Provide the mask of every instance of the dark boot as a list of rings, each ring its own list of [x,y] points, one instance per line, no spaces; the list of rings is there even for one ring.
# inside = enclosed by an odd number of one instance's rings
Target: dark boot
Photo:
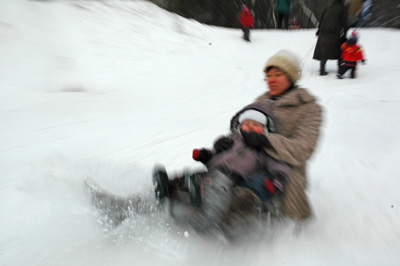
[[[351,70],[351,77],[352,79],[356,78],[356,70],[357,69],[353,68]]]
[[[187,179],[189,175],[188,173],[184,173],[175,177],[174,179],[170,180],[167,174],[166,170],[164,166],[155,166],[153,173],[153,182],[155,189],[155,195],[157,200],[162,201],[166,197],[172,197],[174,193],[178,190],[183,191],[188,191],[187,184]]]
[[[246,27],[244,29],[244,37],[243,35],[244,40],[248,41],[249,43],[250,41],[250,28]]]
[[[342,59],[338,59],[338,72],[340,75],[340,69],[342,65]]]
[[[325,68],[327,60],[321,60],[320,63],[320,76],[324,76],[328,74],[325,70]]]
[[[153,175],[152,177],[156,199],[159,201],[163,201],[165,197],[169,196],[171,192],[170,192],[168,187],[169,185],[169,181],[168,176],[166,170],[164,166],[156,166],[153,171]]]

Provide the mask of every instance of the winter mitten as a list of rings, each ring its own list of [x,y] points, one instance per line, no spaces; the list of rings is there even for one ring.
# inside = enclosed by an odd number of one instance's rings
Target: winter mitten
[[[194,149],[192,154],[192,158],[196,161],[198,161],[204,164],[205,164],[210,160],[213,155],[211,151],[203,148],[201,149]]]
[[[214,148],[217,154],[218,153],[225,151],[229,149],[233,146],[233,140],[227,137],[220,137],[214,144]]]
[[[248,147],[256,149],[260,149],[272,147],[268,139],[264,134],[260,134],[252,131],[253,132],[249,132],[243,131],[241,129],[241,131],[244,141]]]
[[[360,61],[362,61],[362,65],[366,65],[366,60],[364,59],[362,60]]]

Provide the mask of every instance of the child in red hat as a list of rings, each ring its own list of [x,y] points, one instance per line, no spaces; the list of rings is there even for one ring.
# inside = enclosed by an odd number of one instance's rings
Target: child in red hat
[[[349,70],[351,70],[351,78],[355,78],[356,76],[356,72],[357,62],[360,61],[364,64],[365,64],[365,60],[363,50],[361,46],[357,44],[358,39],[358,35],[356,31],[353,31],[350,37],[346,42],[341,45],[342,52],[341,59],[342,60],[337,77],[342,80],[344,74]]]

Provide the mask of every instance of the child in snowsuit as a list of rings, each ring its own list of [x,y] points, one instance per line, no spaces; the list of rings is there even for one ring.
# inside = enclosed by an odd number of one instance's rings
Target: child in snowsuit
[[[355,78],[356,76],[356,72],[357,62],[361,60],[364,65],[365,61],[362,47],[361,46],[357,44],[358,38],[357,33],[353,32],[350,37],[346,42],[341,45],[342,52],[341,59],[341,63],[337,76],[339,79],[343,79],[343,75],[349,70],[351,71],[351,78]]]
[[[252,13],[249,8],[245,5],[243,5],[239,14],[239,20],[241,24],[243,32],[243,39],[247,41],[250,41],[250,29],[253,28],[254,28],[254,18]]]
[[[193,214],[186,220],[197,232],[207,232],[216,225],[220,224],[231,208],[234,187],[244,187],[260,201],[266,201],[275,195],[283,192],[290,169],[286,163],[275,160],[263,150],[258,149],[256,143],[260,141],[268,142],[264,134],[273,134],[275,122],[270,109],[265,103],[255,102],[240,110],[231,120],[231,134],[220,138],[214,143],[213,149],[194,149],[193,154],[193,159],[202,162],[208,168],[208,172],[188,174],[169,180],[165,169],[156,169],[155,174],[156,196],[161,202],[165,197],[175,199],[175,192],[188,191],[191,205],[195,207]]]
[[[263,102],[255,102],[245,107],[233,116],[230,125],[231,133],[218,139],[212,149],[194,149],[193,154],[193,159],[203,163],[207,168],[208,172],[185,173],[170,179],[164,167],[155,167],[153,174],[156,198],[160,204],[169,198],[169,204],[161,204],[154,205],[154,201],[147,199],[139,194],[126,197],[114,195],[102,189],[92,180],[85,180],[91,194],[93,203],[106,218],[106,223],[114,227],[133,214],[146,214],[158,211],[164,206],[168,206],[170,214],[176,222],[185,225],[190,225],[197,233],[212,234],[216,230],[227,235],[232,233],[232,228],[239,228],[243,225],[251,226],[253,222],[258,222],[259,209],[263,207],[263,203],[280,196],[284,190],[290,169],[286,163],[278,161],[269,156],[265,151],[258,148],[261,141],[264,147],[268,146],[268,140],[265,134],[273,134],[275,130],[275,119],[270,108]],[[237,226],[238,220],[241,225]]]

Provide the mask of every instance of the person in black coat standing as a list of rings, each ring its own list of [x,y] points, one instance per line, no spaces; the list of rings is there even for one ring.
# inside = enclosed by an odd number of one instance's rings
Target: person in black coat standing
[[[325,68],[327,60],[338,60],[338,69],[340,65],[341,48],[341,44],[346,41],[346,36],[348,28],[347,23],[347,8],[344,4],[344,0],[334,0],[334,2],[325,9],[322,14],[316,35],[318,36],[317,43],[314,52],[313,59],[320,60],[320,75],[322,76],[327,75]]]

